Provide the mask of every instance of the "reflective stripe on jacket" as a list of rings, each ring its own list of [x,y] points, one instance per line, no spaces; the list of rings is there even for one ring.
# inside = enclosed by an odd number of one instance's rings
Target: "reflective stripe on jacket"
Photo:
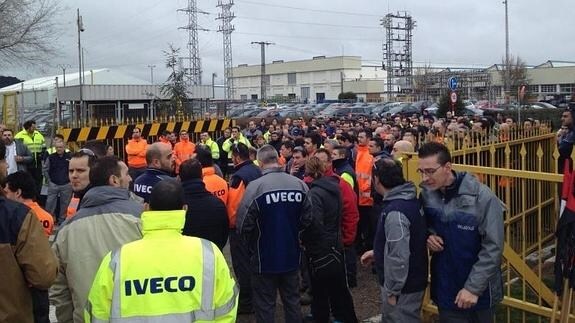
[[[66,210],[66,219],[68,219],[72,218],[75,214],[77,210],[79,205],[80,199],[79,197],[72,196],[72,197],[68,206]]]
[[[223,255],[215,245],[207,240],[194,237],[182,236],[180,232],[185,222],[185,210],[174,211],[149,211],[142,214],[144,234],[143,239],[126,244],[119,249],[106,255],[99,268],[90,291],[84,317],[86,322],[235,322],[237,305],[238,292]]]

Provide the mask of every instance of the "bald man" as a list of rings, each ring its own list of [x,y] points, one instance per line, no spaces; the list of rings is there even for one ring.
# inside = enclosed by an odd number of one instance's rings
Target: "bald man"
[[[414,148],[412,143],[406,140],[400,140],[395,143],[391,154],[394,158],[398,158],[402,153],[406,153],[407,152],[412,153],[414,152]]]

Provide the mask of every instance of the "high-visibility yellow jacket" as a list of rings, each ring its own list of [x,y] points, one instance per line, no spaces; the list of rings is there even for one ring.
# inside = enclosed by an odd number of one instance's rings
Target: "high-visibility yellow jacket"
[[[215,245],[210,241],[194,237],[182,236],[181,231],[185,222],[185,210],[174,211],[147,211],[142,214],[143,239],[126,244],[119,249],[106,255],[99,268],[90,291],[85,312],[85,322],[235,322],[236,318],[238,292],[223,255]]]
[[[46,148],[44,136],[37,130],[31,135],[25,130],[21,130],[21,131],[17,133],[14,137],[14,139],[19,139],[23,141],[23,142],[28,148],[32,154],[36,163],[39,161],[40,155],[45,148]]]

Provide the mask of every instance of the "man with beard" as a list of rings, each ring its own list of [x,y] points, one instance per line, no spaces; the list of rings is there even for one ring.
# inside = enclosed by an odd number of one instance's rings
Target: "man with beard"
[[[143,198],[145,203],[149,203],[149,199],[153,186],[162,180],[171,177],[174,161],[172,150],[169,145],[161,142],[157,142],[148,146],[146,153],[146,161],[148,166],[145,172],[136,179],[134,180],[133,189],[135,194]]]
[[[21,140],[16,140],[13,138],[13,134],[12,130],[8,129],[4,129],[2,132],[2,140],[6,148],[6,160],[8,167],[8,174],[12,174],[19,170],[27,171],[29,165],[31,165],[33,161],[33,158],[31,153],[27,146],[23,144]]]

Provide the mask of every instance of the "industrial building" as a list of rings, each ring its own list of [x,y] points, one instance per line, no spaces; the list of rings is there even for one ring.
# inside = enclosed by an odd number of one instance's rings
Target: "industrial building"
[[[368,66],[362,65],[362,59],[358,56],[342,56],[332,57],[318,56],[311,59],[285,62],[281,60],[277,60],[265,65],[264,87],[265,99],[284,99],[302,102],[323,102],[327,100],[337,100],[339,93],[350,91],[356,93],[361,100],[370,101],[376,101],[381,100],[385,90],[386,73],[381,66]],[[258,100],[262,99],[261,74],[261,65],[251,65],[243,64],[233,68],[234,99],[243,101],[252,100]]]
[[[158,104],[153,104],[169,100],[160,92],[160,85],[152,85],[149,81],[143,80],[109,69],[98,69],[85,72],[81,87],[79,80],[79,73],[69,73],[65,75],[48,76],[29,80],[9,86],[0,89],[0,106],[2,113],[2,123],[15,127],[22,124],[25,120],[32,119],[36,120],[38,127],[48,133],[55,127],[62,126],[79,126],[104,122],[113,123],[120,123],[130,120],[152,120],[158,116]],[[214,93],[218,99],[223,97],[223,89],[219,88],[214,92],[211,86],[192,86],[190,98],[202,100],[213,99]]]

